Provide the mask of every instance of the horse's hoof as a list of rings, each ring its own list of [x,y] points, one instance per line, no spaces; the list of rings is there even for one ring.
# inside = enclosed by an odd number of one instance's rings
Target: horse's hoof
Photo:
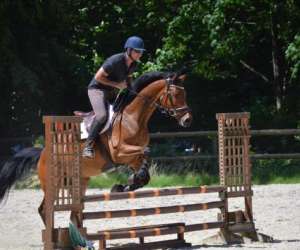
[[[119,184],[115,184],[111,189],[110,191],[111,193],[116,192],[124,192],[125,186],[126,185]]]

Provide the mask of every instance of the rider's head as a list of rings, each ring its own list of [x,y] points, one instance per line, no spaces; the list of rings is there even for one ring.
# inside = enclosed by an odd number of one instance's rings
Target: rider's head
[[[131,59],[135,61],[139,60],[139,59],[142,55],[145,50],[144,47],[144,43],[143,39],[137,36],[132,36],[128,38],[124,46],[124,50],[125,49],[127,54]]]

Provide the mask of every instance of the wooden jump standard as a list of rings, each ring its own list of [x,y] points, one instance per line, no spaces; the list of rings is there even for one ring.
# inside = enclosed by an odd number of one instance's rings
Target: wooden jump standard
[[[249,158],[249,142],[250,138],[249,127],[249,113],[225,113],[217,114],[219,142],[219,166],[220,186],[209,186],[151,190],[120,193],[108,193],[84,196],[81,192],[80,183],[81,160],[80,137],[80,125],[81,119],[77,117],[57,116],[46,116],[43,120],[45,124],[45,144],[47,152],[47,167],[48,175],[45,201],[46,205],[46,226],[43,232],[44,249],[51,250],[56,247],[65,248],[68,244],[68,228],[54,228],[54,211],[71,211],[77,213],[79,229],[87,239],[99,241],[99,249],[153,249],[161,247],[167,247],[189,246],[184,239],[184,232],[203,230],[214,228],[220,228],[220,233],[214,239],[218,237],[229,243],[248,237],[254,240],[262,239],[257,233],[253,222],[251,176],[251,166]],[[109,230],[87,234],[86,228],[82,227],[84,220],[152,215],[212,209],[213,208],[221,209],[216,222],[211,222],[188,225],[184,223],[173,223]],[[136,199],[162,196],[181,195],[212,192],[219,193],[219,200],[211,202],[136,209],[107,211],[84,212],[84,203],[125,199]],[[107,248],[105,243],[108,239],[139,238],[139,244],[129,247]],[[240,197],[244,198],[245,210],[228,211],[228,202],[234,197]],[[145,243],[144,237],[151,236],[165,235],[167,234],[177,234],[177,239],[173,240]]]

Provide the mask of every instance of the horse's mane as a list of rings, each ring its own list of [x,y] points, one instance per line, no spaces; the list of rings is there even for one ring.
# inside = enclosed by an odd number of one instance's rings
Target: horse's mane
[[[143,90],[146,87],[152,83],[158,80],[165,79],[167,78],[174,73],[153,71],[154,72],[148,72],[137,78],[131,85],[131,90],[133,91],[129,91],[119,95],[117,99],[114,104],[114,111],[116,112],[121,110],[126,106],[132,102],[136,96],[136,94]]]
[[[164,79],[171,75],[173,73],[168,72],[164,72],[154,71],[152,72],[148,72],[137,78],[132,84],[132,88],[134,92],[139,92],[146,87],[151,83],[158,80]]]

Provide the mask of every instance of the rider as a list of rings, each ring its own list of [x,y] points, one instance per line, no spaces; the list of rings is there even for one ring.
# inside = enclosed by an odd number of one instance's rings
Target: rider
[[[143,40],[137,36],[130,36],[127,40],[124,46],[125,52],[113,55],[105,60],[104,62],[93,78],[88,86],[88,94],[91,105],[95,114],[95,118],[92,124],[82,153],[83,157],[94,158],[94,145],[99,133],[103,128],[108,117],[108,99],[109,93],[116,89],[122,90],[127,87],[131,80],[131,75],[135,70],[138,62],[145,50]]]

